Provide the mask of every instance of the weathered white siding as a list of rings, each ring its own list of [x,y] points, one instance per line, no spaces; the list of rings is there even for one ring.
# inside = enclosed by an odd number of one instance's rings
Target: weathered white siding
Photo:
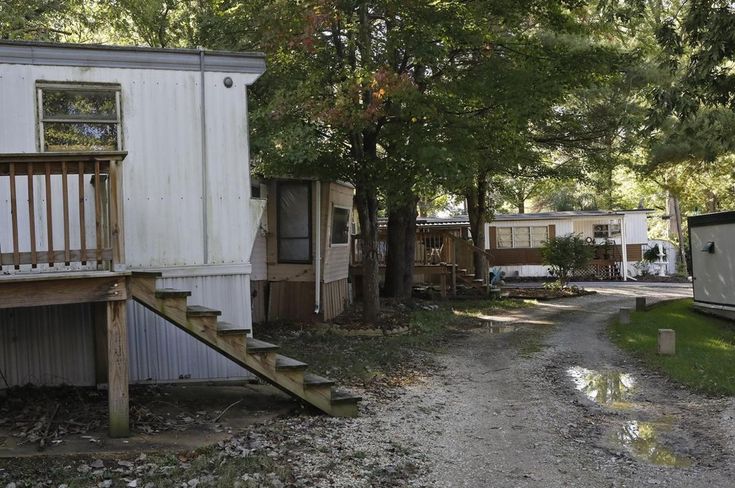
[[[81,386],[90,386],[95,384],[93,327],[91,306],[79,304],[59,306],[7,309],[0,309],[0,367],[10,387],[31,383],[37,385],[52,385],[65,384]],[[0,388],[5,388],[3,382]]]
[[[206,73],[205,84],[207,162],[205,172],[202,165],[201,97],[200,74],[196,72],[164,70],[101,68],[0,64],[0,153],[37,152],[36,103],[35,83],[40,80],[53,81],[120,83],[123,147],[129,153],[123,165],[126,260],[128,265],[136,268],[199,265],[205,263],[204,244],[206,238],[209,263],[246,263],[249,255],[253,226],[250,221],[246,83],[252,81],[252,74],[228,74],[235,81],[232,89],[222,86],[223,73]],[[39,242],[45,242],[44,227],[38,226]],[[0,188],[0,199],[8,199],[8,189]],[[37,191],[39,208],[43,209],[42,192]],[[203,202],[206,193],[207,198],[206,229]],[[86,195],[93,196],[92,187],[88,185]],[[20,220],[20,228],[27,228],[27,221]],[[27,208],[18,216],[27,219]],[[19,178],[19,189],[24,187],[24,180]],[[72,236],[78,234],[78,228],[72,228]],[[72,186],[70,191],[73,196],[77,188]]]
[[[135,302],[129,302],[128,306],[130,374],[131,382],[148,381],[173,381],[184,378],[189,379],[208,379],[243,378],[252,376],[247,371],[176,327],[162,319]],[[248,275],[231,275],[225,276],[174,277],[162,279],[161,286],[191,290],[192,294],[188,303],[205,305],[222,311],[221,320],[250,328],[250,283]]]
[[[637,212],[633,213],[627,213],[625,217],[626,241],[630,244],[643,244],[648,243],[648,229],[647,214],[644,212]]]
[[[644,244],[648,243],[646,214],[642,212],[630,213],[625,215],[625,236],[627,244]],[[608,218],[595,218],[577,219],[573,220],[575,233],[580,233],[585,237],[594,237],[594,225],[601,224],[619,223],[621,216],[611,216]],[[621,238],[619,237],[613,239],[617,244],[621,244]]]
[[[265,235],[259,232],[255,239],[251,256],[251,267],[252,265],[251,278],[252,281],[260,281],[267,280],[267,269],[266,256],[267,252],[266,245],[267,240]]]
[[[500,269],[506,273],[506,277],[545,277],[550,276],[548,272],[548,266],[538,265],[517,265],[513,266],[499,266]]]

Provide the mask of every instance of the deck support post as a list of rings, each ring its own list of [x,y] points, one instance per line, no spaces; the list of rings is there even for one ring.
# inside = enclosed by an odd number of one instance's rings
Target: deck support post
[[[109,437],[125,437],[129,435],[129,396],[128,387],[129,379],[126,311],[126,301],[106,301],[107,321],[108,377],[109,427]]]

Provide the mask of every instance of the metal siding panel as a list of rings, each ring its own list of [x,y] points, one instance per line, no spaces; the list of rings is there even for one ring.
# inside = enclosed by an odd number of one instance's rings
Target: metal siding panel
[[[216,73],[206,73],[205,78],[206,93],[205,98],[206,109],[207,173],[208,202],[207,211],[209,263],[218,264],[247,262],[250,255],[252,240],[247,237],[252,236],[257,226],[252,222],[250,207],[250,179],[248,159],[248,139],[246,86],[241,76],[232,76],[234,84],[231,88],[226,88],[223,84],[224,75]]]
[[[723,305],[735,306],[735,252],[732,244],[735,240],[735,224],[722,224],[720,225],[697,226],[690,228],[691,240],[694,295],[697,301],[717,303]],[[705,244],[711,241],[715,243],[715,250],[713,254],[701,251]]]
[[[91,306],[79,304],[62,306],[7,309],[0,310],[0,365],[10,386],[16,386],[31,383],[43,386],[65,384],[81,386],[91,386],[95,385],[94,362],[94,345]]]
[[[249,372],[135,302],[128,305],[129,315],[129,329],[131,382],[150,381],[175,381],[183,377],[205,380],[237,378],[247,378],[252,376]],[[229,276],[204,276],[180,278],[164,278],[161,282],[161,286],[190,290],[192,294],[189,300],[189,304],[198,304],[222,310],[221,320],[250,327],[250,275],[231,275]]]
[[[200,115],[199,108],[199,74],[195,72],[7,65],[0,64],[0,105],[5,115],[0,117],[0,152],[36,152],[35,103],[35,82],[39,80],[117,83],[121,84],[121,97],[124,147],[129,153],[123,165],[126,256],[128,264],[135,267],[157,267],[202,264],[203,252]],[[78,236],[79,230],[75,220],[76,204],[73,198],[70,213],[72,223],[71,236]],[[86,188],[88,215],[93,215],[92,186]],[[0,201],[6,204],[9,190],[6,183],[0,187]],[[0,215],[0,235],[5,235],[9,219]],[[21,205],[23,221],[20,228],[27,228],[27,209]],[[25,194],[24,179],[19,179],[19,198]],[[43,193],[38,192],[38,209],[42,208]],[[54,226],[55,238],[61,237],[61,227]],[[54,195],[61,195],[60,184],[55,183]],[[72,196],[77,192],[75,181],[69,188]],[[61,216],[61,205],[55,205],[55,215]],[[87,235],[94,237],[94,227],[91,223]],[[45,229],[39,229],[39,239],[45,239]],[[7,249],[7,243],[4,239],[0,244]],[[248,167],[246,157],[242,166]]]
[[[257,232],[250,260],[252,267],[251,280],[256,281],[262,281],[267,280],[266,246],[266,237]]]

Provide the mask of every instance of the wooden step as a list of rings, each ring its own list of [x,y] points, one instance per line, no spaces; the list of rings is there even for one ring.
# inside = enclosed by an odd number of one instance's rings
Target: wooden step
[[[262,341],[249,337],[246,342],[246,348],[248,353],[253,353],[253,354],[270,352],[278,350],[279,346],[263,341]]]
[[[351,393],[346,391],[338,390],[332,390],[331,403],[334,404],[355,404],[362,400],[362,398]]]
[[[191,296],[191,291],[185,290],[181,290],[170,288],[162,288],[160,289],[156,289],[155,294],[156,298],[163,298],[161,299],[170,298],[186,298]]]
[[[248,334],[252,331],[250,329],[229,323],[230,322],[218,321],[217,324],[217,333],[220,335],[239,335]]]
[[[275,369],[278,371],[283,371],[287,370],[292,371],[302,371],[308,367],[308,364],[302,362],[279,354],[276,358]]]
[[[332,387],[335,383],[333,380],[326,378],[320,376],[312,373],[305,373],[304,378],[303,384],[305,389],[313,388],[326,387]]]
[[[193,305],[187,307],[186,313],[188,317],[200,317],[219,316],[221,315],[221,311],[198,305]]]

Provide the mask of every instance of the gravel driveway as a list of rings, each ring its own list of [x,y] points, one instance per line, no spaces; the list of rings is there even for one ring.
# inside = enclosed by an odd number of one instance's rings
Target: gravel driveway
[[[510,311],[488,320],[517,327],[511,332],[476,331],[455,340],[440,360],[446,368],[423,383],[410,386],[399,399],[389,402],[366,402],[366,412],[361,418],[338,425],[326,420],[331,449],[315,449],[303,444],[295,474],[309,486],[587,487],[662,486],[691,487],[735,487],[733,463],[733,401],[722,399],[710,399],[689,393],[649,371],[608,342],[605,325],[621,306],[633,307],[636,296],[646,295],[649,302],[692,295],[688,286],[628,285],[624,286],[594,286],[599,294],[542,304],[537,307]],[[341,465],[320,481],[313,474],[325,466],[328,459]]]
[[[283,416],[235,435],[196,460],[175,458],[162,467],[143,457],[120,463],[113,471],[120,476],[113,482],[87,460],[64,462],[64,472],[89,473],[88,486],[138,486],[153,488],[160,483],[145,481],[153,476],[160,481],[163,470],[174,470],[189,481],[168,486],[308,487],[581,487],[588,488],[658,486],[708,488],[735,486],[735,402],[730,399],[714,399],[692,394],[647,369],[611,344],[607,337],[606,326],[619,307],[633,307],[636,296],[646,295],[649,302],[692,295],[689,286],[626,285],[594,286],[599,294],[539,304],[535,307],[498,311],[498,315],[482,317],[489,326],[458,334],[438,358],[441,368],[421,381],[379,397],[367,392],[358,419],[340,419],[309,413]],[[256,472],[230,471],[227,483],[202,467],[226,466],[235,460],[250,461]],[[0,485],[18,478],[9,464],[9,470],[0,470]],[[49,479],[37,486],[58,486]],[[200,471],[190,471],[196,463]]]

